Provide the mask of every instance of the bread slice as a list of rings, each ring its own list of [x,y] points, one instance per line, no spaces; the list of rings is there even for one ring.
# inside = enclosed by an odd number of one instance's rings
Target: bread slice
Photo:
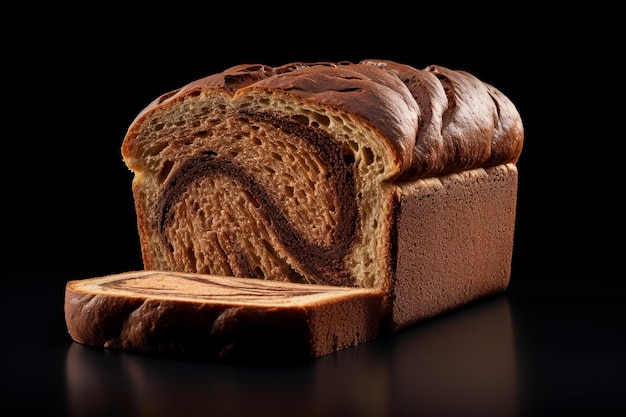
[[[205,359],[216,359],[236,362],[279,363],[315,358],[378,337],[385,295],[382,291],[317,285],[304,285],[285,282],[241,278],[210,276],[201,274],[144,270],[88,279],[67,282],[65,297],[65,312],[69,333],[75,342],[109,348],[165,354],[178,354]]]
[[[372,319],[369,313],[351,313],[379,326],[378,332],[364,331],[352,319],[341,324],[358,328],[358,338],[348,329],[340,342],[312,349],[313,355],[323,354],[377,334],[392,332],[502,290],[508,286],[513,245],[518,177],[516,164],[523,145],[523,125],[516,107],[499,90],[468,73],[435,66],[420,69],[386,60],[367,60],[357,63],[292,63],[279,67],[242,64],[193,82],[154,100],[134,119],[120,148],[125,163],[134,175],[132,184],[144,269],[192,273],[236,283],[225,276],[283,282],[291,287],[327,286],[384,293],[379,319]],[[147,350],[162,349],[159,337],[135,344],[111,343],[97,332],[82,331],[81,342]],[[283,310],[276,319],[273,306],[253,309],[261,321],[284,320],[291,314],[298,323],[304,322],[295,309]],[[337,309],[360,309],[352,295],[336,304]],[[79,317],[70,313],[67,327],[81,329],[85,326],[72,324]],[[178,326],[187,327],[185,315],[178,314]],[[316,340],[305,345],[317,346],[318,335],[296,340]],[[246,325],[235,319],[228,329]],[[315,328],[334,328],[338,324],[326,323]],[[202,286],[195,296],[209,296]],[[324,316],[335,322],[340,314]],[[106,316],[106,303],[98,314]],[[203,341],[199,350],[206,350],[208,345]]]

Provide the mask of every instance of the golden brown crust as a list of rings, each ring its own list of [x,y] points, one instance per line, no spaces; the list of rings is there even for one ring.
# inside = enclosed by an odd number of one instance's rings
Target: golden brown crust
[[[399,175],[403,180],[428,177],[517,161],[521,153],[524,132],[521,118],[512,102],[497,89],[466,72],[432,65],[422,70],[392,61],[369,59],[356,64],[348,62],[332,63],[292,63],[277,67],[255,64],[238,65],[190,83],[182,88],[163,95],[144,108],[132,125],[122,147],[124,157],[130,156],[136,128],[147,113],[172,105],[186,97],[208,91],[233,97],[252,89],[299,98],[307,102],[320,103],[350,112],[370,123],[390,141],[399,162]]]
[[[360,63],[387,69],[395,73],[409,89],[419,108],[419,127],[412,155],[412,163],[410,169],[403,173],[402,179],[427,178],[477,168],[493,166],[517,161],[521,152],[523,140],[523,128],[520,116],[511,101],[497,89],[464,71],[454,70],[435,65],[419,70],[407,65],[385,60],[367,60]]]

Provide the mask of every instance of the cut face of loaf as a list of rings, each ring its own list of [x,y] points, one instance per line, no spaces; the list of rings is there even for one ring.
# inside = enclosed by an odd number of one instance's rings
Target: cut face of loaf
[[[433,66],[421,70],[389,61],[369,60],[358,63],[295,63],[275,68],[259,65],[241,65],[197,81],[153,101],[133,122],[121,148],[125,163],[134,172],[133,189],[145,269],[185,271],[208,274],[392,290],[396,280],[398,237],[397,217],[403,196],[412,183],[425,178],[440,177],[463,171],[514,163],[520,155],[523,133],[520,119],[514,106],[499,91],[464,72]]]

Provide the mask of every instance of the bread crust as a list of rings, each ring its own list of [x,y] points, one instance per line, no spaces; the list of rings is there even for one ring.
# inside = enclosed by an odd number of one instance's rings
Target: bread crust
[[[516,162],[521,154],[524,137],[522,120],[514,104],[501,91],[466,72],[433,65],[420,70],[408,65],[387,60],[367,59],[355,64],[350,62],[331,63],[325,62],[308,63],[296,62],[273,68],[262,64],[239,65],[192,82],[181,88],[162,95],[144,108],[132,123],[122,145],[122,154],[127,161],[132,160],[132,148],[142,122],[148,114],[176,104],[188,97],[204,94],[223,94],[231,100],[255,89],[274,94],[282,94],[353,113],[374,126],[388,140],[398,162],[397,176],[402,180],[425,178],[476,168]]]
[[[509,284],[513,251],[517,196],[518,172],[514,164],[510,163],[484,169],[480,168],[405,184],[399,191],[394,223],[397,228],[393,241],[395,257],[393,283],[387,290],[392,301],[391,310],[391,328],[395,331],[494,294],[502,293]]]

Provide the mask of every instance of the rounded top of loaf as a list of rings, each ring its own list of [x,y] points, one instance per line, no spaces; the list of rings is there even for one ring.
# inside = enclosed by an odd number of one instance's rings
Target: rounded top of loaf
[[[477,168],[517,162],[521,153],[524,135],[521,118],[514,104],[499,90],[464,71],[454,70],[434,65],[421,69],[388,60],[368,59],[358,63],[346,62],[317,62],[313,63],[295,62],[276,67],[259,64],[241,64],[192,82],[178,89],[160,96],[142,110],[131,125],[122,148],[122,154],[127,155],[130,139],[136,135],[142,121],[148,114],[173,105],[188,97],[203,94],[220,94],[235,102],[240,96],[257,93],[286,97],[297,102],[312,104],[352,115],[376,130],[393,154],[390,158],[396,165],[392,170],[396,179],[407,180],[437,176]]]

